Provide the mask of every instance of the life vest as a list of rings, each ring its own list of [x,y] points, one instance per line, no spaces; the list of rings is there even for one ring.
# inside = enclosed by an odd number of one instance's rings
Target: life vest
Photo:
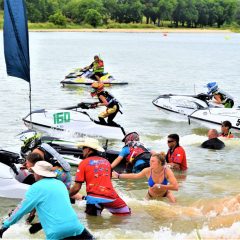
[[[103,73],[104,71],[104,63],[100,58],[98,62],[95,62],[94,60],[93,65],[93,69],[94,73]]]
[[[39,149],[44,152],[44,159],[47,161],[51,162],[51,158],[52,158],[57,161],[62,168],[66,171],[70,171],[71,167],[67,161],[52,147],[48,144],[47,143],[43,143],[39,146],[38,147]]]
[[[118,105],[120,104],[118,100],[108,92],[107,91],[103,91],[97,94],[97,95],[99,99],[99,100],[102,104],[103,101],[99,98],[100,96],[101,95],[105,97],[107,102],[108,102],[108,103],[107,107],[110,108],[114,106],[114,105]]]
[[[233,97],[227,93],[222,90],[219,89],[218,91],[214,92],[214,95],[220,95],[221,103],[224,104],[228,101],[231,100],[233,101]]]
[[[218,136],[221,137],[230,138],[234,138],[234,136],[229,130],[228,134],[224,134],[222,133]]]
[[[144,154],[142,153],[150,153],[147,148],[145,148],[143,144],[139,142],[135,141],[133,141],[129,143],[128,143],[127,147],[128,145],[130,152],[129,154],[126,158],[127,164],[132,163],[130,164],[134,164],[137,160],[138,159],[140,159],[138,158]]]

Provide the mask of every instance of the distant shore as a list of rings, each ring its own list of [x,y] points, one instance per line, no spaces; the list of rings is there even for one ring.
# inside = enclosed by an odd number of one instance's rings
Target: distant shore
[[[230,33],[233,31],[229,30],[207,29],[184,29],[178,28],[180,29],[173,28],[175,29],[167,28],[165,29],[29,29],[29,31],[34,32],[113,32],[132,33]]]

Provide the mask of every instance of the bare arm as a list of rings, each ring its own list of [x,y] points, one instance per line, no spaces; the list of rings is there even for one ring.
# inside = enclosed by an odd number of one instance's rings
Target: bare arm
[[[113,169],[114,168],[122,161],[123,157],[122,156],[118,156],[111,164],[111,168]]]
[[[75,182],[73,186],[70,188],[69,193],[70,197],[71,197],[78,193],[81,188],[82,184],[83,183]]]
[[[141,171],[142,172],[137,173],[121,174],[119,174],[115,172],[113,172],[113,177],[121,179],[140,179],[146,176],[148,171],[149,171],[150,168],[146,168]]]
[[[214,95],[215,102],[219,104],[223,103],[222,102],[220,96],[221,95],[216,94],[218,95]]]
[[[101,95],[100,94],[99,99],[101,99],[102,103],[101,102],[97,104],[99,105],[97,106],[107,106],[108,104],[108,103],[105,97]]]

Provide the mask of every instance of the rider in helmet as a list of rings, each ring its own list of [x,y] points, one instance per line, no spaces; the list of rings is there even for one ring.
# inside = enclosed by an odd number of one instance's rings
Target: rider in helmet
[[[218,88],[218,84],[215,82],[211,82],[206,85],[208,89],[208,94],[212,94],[213,98],[214,96],[215,103],[224,105],[225,108],[232,108],[234,104],[233,98],[230,95],[223,91]]]
[[[88,66],[84,68],[84,70],[93,69],[93,73],[95,73],[90,77],[98,81],[100,81],[100,79],[103,75],[104,71],[104,63],[102,59],[100,59],[98,55],[95,55],[94,57],[94,61]]]
[[[114,168],[125,158],[126,160],[126,171],[135,173],[140,172],[143,168],[148,167],[149,167],[149,162],[151,155],[150,151],[141,143],[138,141],[140,141],[139,134],[136,132],[131,132],[127,134],[126,134],[122,141],[125,145],[122,149],[118,157],[111,163],[111,167]]]
[[[97,96],[99,101],[95,106],[105,106],[107,107],[105,111],[100,113],[98,117],[101,124],[105,125],[108,123],[108,125],[113,126],[119,126],[118,124],[113,121],[113,120],[118,112],[120,112],[119,108],[119,104],[118,100],[113,97],[109,92],[105,91],[104,90],[104,84],[100,82],[95,82],[90,86],[92,87],[91,91],[91,95],[92,97]],[[108,118],[107,121],[107,123],[106,122],[104,119],[104,118]]]
[[[41,142],[41,135],[34,131],[27,131],[29,132],[25,132],[21,139],[24,143],[24,144],[21,148],[21,154],[25,159],[29,152],[35,153],[40,155],[42,159],[52,164],[55,172],[57,173],[57,179],[63,181],[67,188],[70,189],[71,181],[72,176],[71,178],[70,168],[71,168],[68,162],[52,147],[49,144]]]

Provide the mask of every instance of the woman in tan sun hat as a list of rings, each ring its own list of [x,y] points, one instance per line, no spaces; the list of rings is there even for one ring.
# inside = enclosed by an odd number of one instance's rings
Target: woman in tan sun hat
[[[93,239],[93,237],[85,228],[78,219],[77,215],[71,205],[69,195],[67,190],[63,182],[56,179],[56,173],[52,169],[52,165],[45,161],[38,161],[35,166],[31,168],[34,173],[36,183],[30,186],[29,190],[25,193],[25,199],[21,203],[14,211],[8,219],[4,221],[2,229],[0,231],[0,235],[24,216],[35,208],[39,217],[42,227],[47,239],[63,239],[71,237],[75,239]]]
[[[86,201],[87,201],[85,213],[96,216],[101,214],[102,210],[105,208],[113,214],[117,215],[130,214],[131,212],[129,208],[123,200],[118,195],[113,187],[111,180],[111,166],[108,160],[104,158],[99,156],[99,152],[104,152],[104,150],[99,144],[98,140],[94,139],[85,139],[85,141],[78,144],[79,147],[82,147],[83,151],[83,161],[79,164],[75,178],[75,182],[73,186],[70,190],[70,196],[76,195],[81,188],[83,182],[86,182],[86,190],[87,194]]]

